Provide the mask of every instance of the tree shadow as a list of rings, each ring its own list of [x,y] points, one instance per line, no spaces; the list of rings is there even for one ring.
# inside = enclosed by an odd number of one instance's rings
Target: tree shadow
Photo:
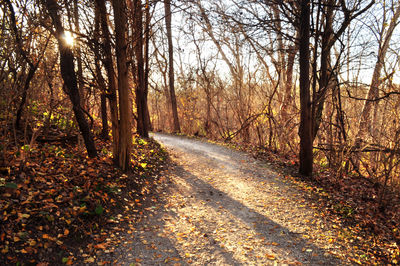
[[[277,243],[275,248],[284,250],[287,255],[307,265],[342,265],[345,263],[327,252],[328,251],[308,242],[298,233],[292,232],[285,227],[275,222],[271,219],[263,215],[251,208],[234,199],[224,192],[214,187],[210,184],[202,180],[198,177],[187,171],[182,166],[176,166],[175,171],[182,177],[184,181],[192,187],[193,197],[201,200],[214,209],[224,209],[258,233],[260,236]],[[207,190],[205,194],[203,190]]]
[[[177,232],[173,232],[168,229],[172,226],[168,223],[171,221],[178,221],[182,219],[178,212],[171,209],[165,209],[166,201],[161,201],[159,195],[155,194],[158,208],[151,210],[150,206],[145,210],[143,214],[138,214],[139,220],[135,226],[135,230],[129,236],[127,232],[124,232],[127,244],[117,247],[113,254],[104,255],[105,260],[115,262],[119,265],[130,265],[134,264],[145,265],[175,265],[177,262],[180,265],[190,265],[196,262],[194,258],[189,257],[185,257],[185,251],[178,242],[178,237]],[[203,230],[199,224],[193,223],[197,230],[202,229],[198,232],[207,244],[207,252],[211,255],[217,254],[222,256],[224,260],[224,264],[231,265],[244,265],[233,257],[232,253],[217,244],[218,242],[209,232],[205,227]],[[175,184],[170,184],[165,192],[170,195],[169,191],[175,189]],[[206,258],[208,264],[216,264],[211,258]]]

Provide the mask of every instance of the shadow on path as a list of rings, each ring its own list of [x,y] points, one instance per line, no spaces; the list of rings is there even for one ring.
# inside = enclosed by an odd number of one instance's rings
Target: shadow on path
[[[327,251],[307,242],[307,240],[302,238],[298,233],[294,233],[253,209],[232,198],[229,195],[197,177],[180,166],[176,166],[175,171],[184,181],[192,187],[193,195],[195,198],[204,202],[211,207],[217,210],[226,210],[238,219],[239,219],[267,240],[272,240],[278,244],[277,248],[282,249],[287,255],[308,265],[340,265],[344,263],[340,260],[327,252]],[[312,252],[304,252],[307,250],[312,250]],[[205,194],[203,190],[207,190]]]

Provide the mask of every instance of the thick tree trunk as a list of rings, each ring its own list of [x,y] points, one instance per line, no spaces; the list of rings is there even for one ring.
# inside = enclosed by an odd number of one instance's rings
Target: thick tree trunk
[[[99,12],[100,18],[100,23],[102,31],[102,35],[104,39],[104,59],[103,63],[107,72],[108,80],[108,95],[111,117],[112,128],[113,148],[113,159],[116,164],[118,164],[119,131],[118,133],[119,122],[117,100],[117,86],[115,76],[116,78],[112,56],[111,43],[111,39],[108,27],[107,18],[107,13],[105,4],[105,0],[96,0],[96,9],[97,7]]]
[[[310,78],[309,74],[310,53],[309,49],[310,39],[310,0],[301,0],[301,9],[299,31],[299,46],[300,84],[300,125],[299,129],[300,143],[300,166],[299,173],[303,175],[311,177],[313,169],[313,152],[312,129],[311,104],[310,99]]]
[[[92,135],[87,121],[84,113],[81,107],[80,102],[80,98],[77,81],[76,74],[74,68],[74,57],[71,48],[67,46],[62,38],[64,31],[59,13],[59,8],[55,0],[42,0],[43,5],[46,7],[52,19],[56,34],[59,46],[60,58],[60,62],[61,74],[64,81],[67,93],[71,101],[73,106],[73,110],[80,130],[82,134],[84,141],[89,157],[96,157],[97,153]]]
[[[165,19],[167,35],[168,43],[168,51],[169,57],[168,61],[169,67],[169,89],[171,102],[171,106],[173,118],[174,132],[180,132],[180,126],[178,114],[177,109],[177,104],[174,85],[174,72],[173,49],[172,35],[171,22],[171,1],[169,0],[165,0],[164,2],[165,14]]]
[[[129,80],[127,62],[127,44],[125,35],[126,33],[126,27],[127,21],[125,11],[126,8],[125,1],[113,0],[112,3],[114,11],[115,30],[116,38],[116,54],[117,58],[118,80],[119,104],[120,121],[119,134],[118,161],[118,165],[125,171],[129,170],[130,166],[130,160],[132,141],[131,122],[132,114],[131,91],[129,87]]]

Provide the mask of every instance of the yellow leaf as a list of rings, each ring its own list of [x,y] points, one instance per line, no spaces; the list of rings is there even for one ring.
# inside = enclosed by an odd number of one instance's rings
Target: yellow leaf
[[[271,254],[266,254],[267,259],[271,260],[275,260],[276,259],[275,255]]]
[[[64,230],[64,234],[66,237],[69,233],[69,230],[67,229]]]
[[[85,262],[86,263],[94,263],[95,259],[92,257],[90,257],[86,259]]]

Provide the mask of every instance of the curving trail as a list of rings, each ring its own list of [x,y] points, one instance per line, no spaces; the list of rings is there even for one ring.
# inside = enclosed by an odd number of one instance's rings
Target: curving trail
[[[242,153],[216,145],[186,138],[157,133],[152,136],[165,146],[176,165],[169,171],[170,184],[161,190],[161,200],[148,210],[144,219],[138,223],[128,248],[122,247],[114,253],[118,261],[129,266],[131,262],[142,265],[299,265],[344,265],[349,263],[343,260],[339,260],[335,254],[343,253],[334,240],[337,233],[304,199],[301,192],[265,165]]]

